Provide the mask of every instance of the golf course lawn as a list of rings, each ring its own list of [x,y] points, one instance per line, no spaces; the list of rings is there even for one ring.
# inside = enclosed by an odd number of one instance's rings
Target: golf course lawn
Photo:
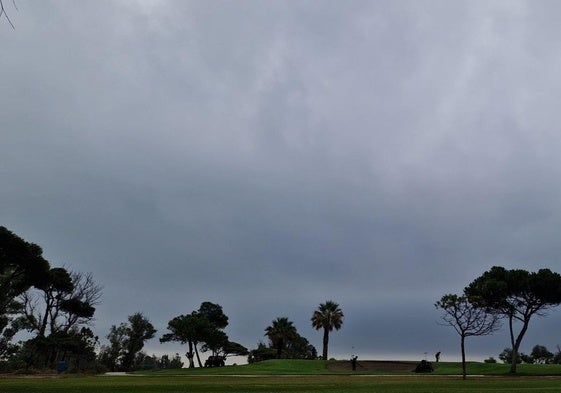
[[[520,365],[518,376],[508,376],[508,365],[498,364],[470,363],[467,370],[471,374],[466,381],[459,376],[462,366],[458,363],[440,363],[433,374],[418,375],[410,371],[390,370],[392,364],[403,369],[403,363],[387,362],[364,362],[364,369],[356,372],[342,370],[347,363],[317,361],[273,360],[249,365],[224,367],[211,369],[183,369],[139,372],[122,376],[37,375],[25,376],[5,375],[0,377],[0,393],[110,393],[124,392],[139,393],[182,392],[198,393],[227,392],[232,393],[241,392],[369,392],[384,393],[493,392],[511,393],[534,392],[561,392],[561,365]],[[383,368],[383,372],[374,370],[377,366]]]
[[[159,377],[137,376],[111,377],[100,376],[88,377],[38,378],[0,378],[0,391],[4,393],[20,392],[25,393],[87,393],[122,392],[143,393],[174,392],[206,393],[215,392],[333,392],[370,392],[383,393],[410,392],[414,393],[459,392],[507,392],[511,393],[534,392],[559,392],[561,388],[561,379],[544,377],[474,377],[464,381],[457,377],[426,376],[363,376],[335,375],[300,376],[163,376]]]

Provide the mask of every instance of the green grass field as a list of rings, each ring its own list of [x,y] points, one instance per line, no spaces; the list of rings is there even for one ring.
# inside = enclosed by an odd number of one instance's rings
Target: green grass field
[[[281,374],[304,375],[343,375],[347,374],[360,375],[409,375],[414,377],[415,373],[411,372],[384,370],[363,370],[359,368],[354,372],[347,370],[334,371],[327,368],[328,364],[334,362],[301,360],[270,360],[249,365],[231,366],[221,368],[205,369],[197,368],[193,369],[167,370],[144,372],[136,373],[150,376],[163,375],[173,376],[198,375],[277,375]],[[468,375],[503,376],[508,376],[510,368],[509,364],[489,364],[477,362],[467,362]],[[561,365],[555,364],[550,365],[534,364],[519,364],[518,369],[518,376],[561,376]],[[434,365],[436,370],[430,375],[450,376],[462,374],[461,362],[442,362]],[[412,363],[411,369],[413,369],[415,363]]]
[[[534,392],[561,392],[561,365],[544,366],[540,365],[521,365],[521,376],[507,376],[508,368],[501,364],[489,365],[478,363],[470,363],[469,368],[484,376],[471,376],[465,381],[456,375],[460,369],[460,363],[441,363],[435,373],[428,375],[418,375],[407,372],[397,375],[388,376],[373,372],[359,371],[355,373],[347,371],[330,371],[326,368],[327,362],[319,361],[270,361],[253,365],[233,366],[216,369],[172,370],[138,373],[126,376],[46,376],[18,377],[8,376],[0,377],[0,393],[75,393],[105,393],[130,392],[135,393],[180,392],[200,393],[225,392],[237,393],[246,392],[365,392],[388,393],[406,392],[417,393],[472,392],[507,392],[511,393]],[[550,374],[550,376],[538,376],[541,374]]]

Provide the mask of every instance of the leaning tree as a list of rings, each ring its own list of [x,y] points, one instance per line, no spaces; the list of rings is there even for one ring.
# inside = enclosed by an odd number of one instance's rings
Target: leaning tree
[[[466,287],[465,292],[469,299],[477,305],[506,318],[508,322],[512,352],[511,373],[516,373],[517,359],[521,342],[528,328],[532,316],[546,316],[549,309],[561,304],[561,275],[548,269],[541,269],[536,272],[530,272],[520,269],[507,270],[503,267],[495,266],[485,272]],[[515,326],[516,321],[521,324],[520,330],[516,331]]]

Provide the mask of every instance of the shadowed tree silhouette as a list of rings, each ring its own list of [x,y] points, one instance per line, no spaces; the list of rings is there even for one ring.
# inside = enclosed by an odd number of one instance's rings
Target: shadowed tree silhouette
[[[298,336],[297,331],[292,321],[290,321],[285,317],[280,317],[272,321],[272,324],[265,329],[266,335],[269,339],[277,351],[277,358],[281,358],[283,348],[285,348],[288,343]]]
[[[338,304],[330,300],[329,300],[324,303],[320,304],[317,310],[313,314],[311,319],[313,327],[317,330],[324,328],[323,343],[323,349],[322,356],[324,360],[328,360],[328,354],[329,334],[333,329],[338,330],[342,327],[344,315]]]
[[[499,328],[498,314],[489,313],[483,308],[475,306],[466,296],[460,296],[453,294],[447,294],[435,303],[435,307],[442,310],[442,318],[444,322],[442,325],[447,326],[451,326],[460,336],[461,340],[460,344],[462,360],[462,373],[463,379],[467,378],[465,347],[465,341],[467,337],[474,336],[482,336],[491,334]]]
[[[135,357],[142,349],[144,346],[145,341],[151,339],[157,331],[150,322],[143,314],[138,312],[128,317],[129,324],[126,327],[126,338],[124,342],[124,354],[122,360],[122,364],[124,371],[131,371]]]
[[[541,269],[536,272],[531,272],[520,269],[509,270],[499,266],[494,266],[489,271],[485,272],[466,287],[464,291],[467,297],[475,302],[477,306],[482,307],[507,319],[511,341],[512,357],[510,373],[516,373],[517,363],[516,361],[521,343],[529,326],[529,322],[534,315],[539,317],[547,315],[547,311],[561,304],[561,275],[548,269]],[[515,327],[516,323],[521,325],[517,332]]]

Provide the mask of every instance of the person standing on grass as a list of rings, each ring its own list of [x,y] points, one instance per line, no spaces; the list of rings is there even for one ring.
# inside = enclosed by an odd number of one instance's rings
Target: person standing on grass
[[[355,355],[351,357],[351,362],[353,372],[354,371],[356,371],[357,361],[358,356]]]

